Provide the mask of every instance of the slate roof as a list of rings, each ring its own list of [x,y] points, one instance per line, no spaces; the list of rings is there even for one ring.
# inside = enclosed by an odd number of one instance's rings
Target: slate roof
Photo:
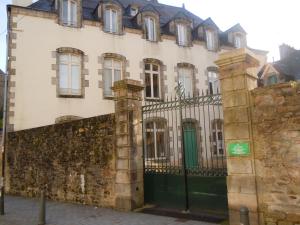
[[[4,73],[0,68],[0,75],[4,75]]]
[[[160,21],[161,25],[164,25],[170,21],[174,16],[180,12],[184,12],[194,23],[197,27],[203,20],[199,17],[190,12],[183,8],[152,2],[145,0],[117,0],[123,6],[124,10],[133,4],[138,5],[143,8],[150,4],[157,10],[160,16]],[[82,0],[83,10],[83,19],[92,20],[98,20],[94,12],[100,0]],[[54,0],[40,0],[34,3],[28,7],[30,8],[50,12],[55,12]],[[127,14],[124,19],[124,25],[127,27],[134,27],[134,24],[130,24],[130,20],[125,18],[131,15]]]
[[[278,72],[283,75],[287,77],[293,78],[293,80],[300,80],[300,50],[295,50],[295,51],[285,58],[282,59],[273,63],[273,65]]]

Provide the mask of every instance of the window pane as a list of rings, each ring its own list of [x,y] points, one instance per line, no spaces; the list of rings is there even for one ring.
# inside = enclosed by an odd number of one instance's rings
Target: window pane
[[[220,148],[219,151],[219,155],[224,155],[224,149]]]
[[[66,94],[68,90],[68,65],[62,64],[61,64],[59,68],[59,86],[60,90],[64,93],[62,94]]]
[[[223,140],[223,137],[222,132],[218,132],[218,140]]]
[[[187,96],[192,95],[192,81],[191,77],[187,76],[185,78],[185,93]]]
[[[160,120],[156,121],[156,129],[165,129],[165,122],[163,120]]]
[[[117,69],[115,69],[114,72],[114,82],[117,81],[121,80],[121,71]]]
[[[119,61],[114,61],[114,68],[121,69],[121,62]]]
[[[157,149],[157,157],[165,157],[165,143],[164,132],[158,132],[156,133]]]
[[[151,81],[150,74],[148,73],[145,74],[145,79],[146,93],[146,97],[152,97],[151,92]]]
[[[153,93],[154,91],[153,95],[155,95],[152,97],[159,98],[159,75],[157,74],[153,74]]]
[[[154,123],[152,122],[148,122],[146,125],[146,129],[153,129],[154,127]]]
[[[155,153],[154,138],[153,132],[146,132],[146,144],[147,154],[147,158],[153,158],[155,157]]]
[[[218,146],[213,146],[213,154],[216,155],[218,154],[217,147]]]
[[[80,57],[78,56],[72,55],[71,57],[72,63],[74,63],[79,64],[80,62]]]
[[[62,17],[63,23],[67,24],[68,22],[68,0],[63,0],[62,5]]]
[[[80,67],[77,65],[72,65],[72,71],[71,84],[72,94],[80,94],[81,90],[80,71]]]
[[[110,23],[111,25],[110,16],[110,10],[108,9],[106,10],[105,11],[104,19],[105,25],[104,23],[105,29],[106,31],[110,31]]]
[[[69,55],[60,55],[59,59],[60,61],[61,62],[68,63],[68,59]]]
[[[71,24],[76,25],[77,21],[77,6],[75,2],[71,2]]]
[[[145,70],[150,70],[150,65],[152,64],[145,64]]]
[[[153,71],[158,71],[158,65],[153,64],[152,66],[153,66],[152,70],[153,68]]]
[[[112,21],[111,21],[112,23],[111,27],[112,25],[112,32],[117,32],[117,12],[113,10],[112,11]]]
[[[213,142],[216,142],[216,132],[214,132],[216,131],[212,132],[213,140]]]
[[[112,70],[110,69],[104,69],[104,78],[103,76],[104,82],[104,95],[107,96],[112,96],[112,92],[111,88],[112,84]]]
[[[104,67],[107,68],[111,68],[112,66],[112,60],[110,59],[105,59],[104,63]]]

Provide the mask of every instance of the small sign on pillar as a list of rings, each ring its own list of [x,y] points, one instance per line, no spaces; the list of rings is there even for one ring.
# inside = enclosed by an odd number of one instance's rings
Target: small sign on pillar
[[[248,142],[241,142],[237,143],[230,143],[228,144],[228,148],[229,156],[231,157],[248,156],[250,155],[250,147]]]

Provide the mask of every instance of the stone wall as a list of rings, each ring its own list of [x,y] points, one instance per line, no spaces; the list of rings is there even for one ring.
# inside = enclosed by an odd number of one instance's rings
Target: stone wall
[[[58,124],[27,130],[9,133],[7,147],[6,184],[6,189],[8,193],[25,196],[38,196],[40,188],[47,184],[48,199],[64,201],[77,202],[81,203],[107,207],[114,207],[115,203],[115,176],[116,172],[115,167],[116,144],[115,137],[115,116],[112,114],[107,115]]]
[[[285,83],[257,89],[251,91],[252,109],[252,116],[254,152],[258,200],[258,206],[260,217],[260,224],[273,225],[289,225],[300,224],[300,84],[292,83]]]

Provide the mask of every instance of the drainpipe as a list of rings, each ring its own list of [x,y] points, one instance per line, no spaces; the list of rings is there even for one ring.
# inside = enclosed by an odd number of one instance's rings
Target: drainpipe
[[[6,61],[6,72],[5,77],[4,92],[3,99],[4,97],[3,110],[3,127],[1,145],[1,149],[2,163],[0,183],[1,188],[0,193],[1,194],[0,201],[0,215],[4,215],[4,190],[5,164],[5,154],[6,146],[7,124],[7,101],[8,93],[7,95],[8,87],[8,61],[10,60],[8,57],[9,39],[10,41],[9,35],[10,37],[10,9],[8,6],[7,11],[7,15],[8,13],[7,20],[7,42]]]

